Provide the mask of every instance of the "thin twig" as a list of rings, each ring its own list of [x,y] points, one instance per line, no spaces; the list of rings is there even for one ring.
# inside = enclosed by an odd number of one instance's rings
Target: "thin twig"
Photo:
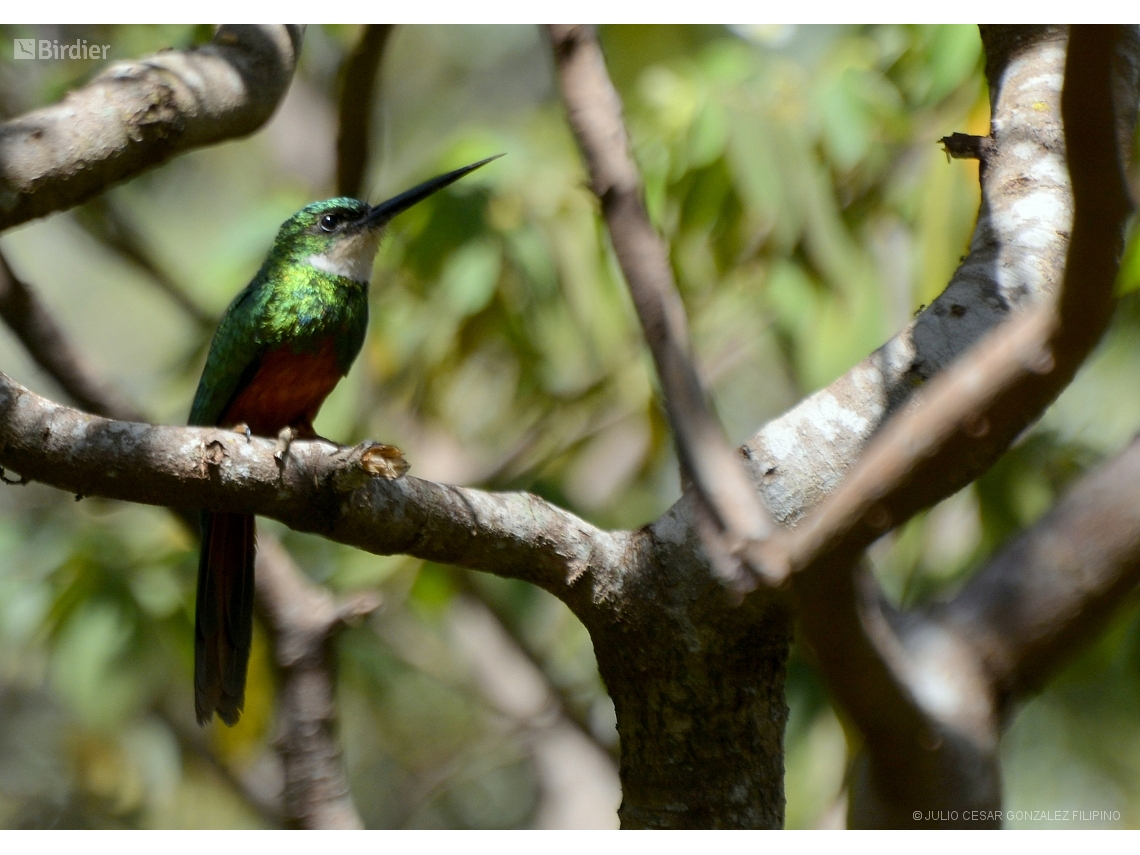
[[[0,253],[0,316],[23,344],[35,362],[49,374],[79,406],[89,411],[126,421],[144,421],[142,415],[108,383],[100,377],[65,335],[37,294],[12,271],[5,258]]]
[[[504,637],[510,640],[517,649],[518,653],[534,667],[536,674],[542,677],[546,690],[556,701],[560,714],[576,727],[583,736],[595,744],[599,750],[609,755],[616,760],[619,756],[619,747],[616,740],[608,744],[602,742],[595,735],[588,718],[564,687],[550,677],[545,660],[528,640],[518,631],[502,608],[472,576],[472,571],[461,571],[455,575],[464,593],[481,603],[489,615],[501,626]]]
[[[337,196],[357,197],[360,192],[369,158],[369,140],[373,98],[385,49],[394,28],[392,24],[364,25],[358,44],[344,62],[342,70],[342,86],[338,109],[337,161]]]
[[[739,592],[754,589],[757,578],[775,586],[784,580],[762,558],[758,545],[774,531],[771,519],[712,412],[693,359],[684,308],[672,276],[667,247],[650,222],[644,205],[641,179],[631,155],[619,97],[610,80],[594,30],[583,25],[552,25],[549,29],[568,119],[587,164],[592,189],[599,199],[615,251],[655,361],[684,473],[691,479],[702,501],[702,534],[711,559],[727,584]]]
[[[117,205],[105,196],[97,196],[76,210],[77,220],[86,231],[106,246],[123,256],[146,273],[161,292],[201,327],[212,328],[218,319],[199,305],[177,284],[170,277],[154,259],[134,225],[122,214]]]

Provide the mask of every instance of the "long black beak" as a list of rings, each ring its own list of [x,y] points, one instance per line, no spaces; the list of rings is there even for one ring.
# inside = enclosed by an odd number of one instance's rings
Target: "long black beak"
[[[361,223],[366,228],[373,229],[384,225],[397,215],[468,174],[503,155],[499,154],[428,180],[421,184],[371,208]]]

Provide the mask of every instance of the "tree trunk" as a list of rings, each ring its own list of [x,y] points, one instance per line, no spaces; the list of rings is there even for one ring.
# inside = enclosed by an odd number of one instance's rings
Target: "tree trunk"
[[[646,558],[624,573],[623,595],[637,608],[622,609],[599,621],[595,612],[587,622],[602,675],[616,710],[621,749],[620,770],[623,798],[619,812],[622,828],[781,828],[785,819],[783,736],[788,714],[784,690],[792,621],[786,603],[770,597],[751,596],[742,606],[735,603],[701,561],[683,567],[671,545],[645,544]]]

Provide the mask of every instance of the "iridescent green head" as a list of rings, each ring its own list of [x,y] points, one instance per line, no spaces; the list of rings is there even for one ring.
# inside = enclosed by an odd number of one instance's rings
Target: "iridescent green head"
[[[289,264],[306,264],[323,272],[348,278],[364,284],[369,283],[373,263],[384,227],[398,214],[501,155],[497,155],[429,180],[374,207],[353,198],[341,197],[313,203],[300,210],[282,225],[275,240],[270,259]]]

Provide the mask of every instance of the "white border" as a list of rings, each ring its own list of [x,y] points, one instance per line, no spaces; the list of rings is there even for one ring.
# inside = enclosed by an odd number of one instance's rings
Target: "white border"
[[[382,23],[415,24],[438,23],[469,24],[537,23],[574,20],[601,23],[759,23],[805,24],[816,23],[1004,23],[1056,20],[1080,23],[1114,23],[1127,14],[1140,19],[1140,11],[1128,3],[1099,1],[1063,4],[1054,0],[1032,3],[1027,0],[963,0],[953,3],[918,3],[911,0],[874,0],[858,3],[836,0],[809,0],[792,4],[735,0],[705,0],[684,2],[656,0],[555,0],[541,3],[507,0],[430,0],[409,3],[390,2],[322,4],[292,0],[270,4],[248,0],[203,0],[194,4],[143,3],[138,0],[109,0],[94,6],[74,0],[47,0],[34,3],[6,3],[0,15],[0,22],[18,24],[91,22],[114,23],[185,23],[191,18],[212,21],[264,21],[269,13],[278,19],[314,23],[314,14],[332,17],[331,23]]]

